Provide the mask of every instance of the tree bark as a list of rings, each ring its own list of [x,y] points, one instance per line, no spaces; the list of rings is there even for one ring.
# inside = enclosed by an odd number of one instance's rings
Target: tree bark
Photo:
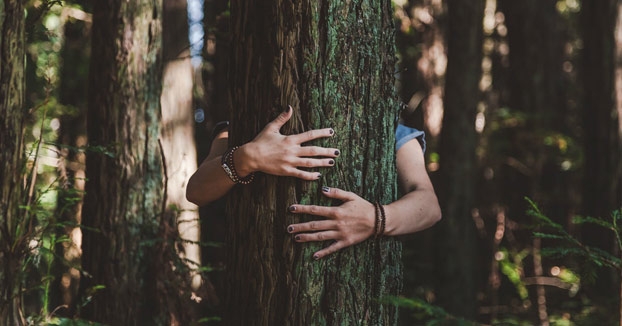
[[[391,3],[387,0],[321,1],[249,1],[233,0],[231,4],[232,49],[229,70],[230,82],[229,107],[232,111],[230,145],[238,145],[251,140],[265,125],[290,104],[294,107],[294,115],[281,131],[288,134],[330,126],[337,132],[334,137],[310,143],[322,146],[334,146],[342,151],[334,168],[318,170],[324,175],[319,182],[308,182],[259,174],[252,185],[235,187],[230,194],[227,240],[228,274],[225,322],[230,325],[397,325],[397,308],[375,301],[387,294],[400,294],[402,274],[400,241],[386,238],[380,241],[381,260],[374,261],[369,241],[350,247],[319,261],[313,261],[312,254],[328,243],[296,244],[286,230],[287,224],[314,219],[310,216],[297,216],[286,213],[291,203],[331,204],[321,193],[320,186],[338,187],[358,194],[368,200],[386,204],[396,199],[395,132],[398,104],[394,86],[395,58],[395,42]]]
[[[170,266],[170,261],[161,262],[162,246],[168,245],[172,239],[162,238],[162,229],[169,227],[163,215],[164,206],[163,155],[158,142],[160,131],[161,59],[161,35],[162,1],[130,1],[113,0],[94,2],[94,8],[87,125],[89,145],[106,147],[110,155],[92,148],[87,154],[86,173],[88,178],[82,214],[83,222],[83,269],[90,274],[82,278],[80,292],[83,298],[92,297],[92,301],[82,309],[82,318],[113,325],[156,325],[175,324],[167,320],[174,317],[162,304],[157,291],[166,285],[158,277]],[[104,289],[93,291],[96,285],[104,285]]]
[[[440,157],[440,197],[443,219],[440,224],[441,240],[439,247],[439,260],[440,273],[438,279],[443,281],[439,286],[439,300],[448,311],[461,317],[474,318],[476,306],[476,262],[475,255],[476,237],[472,215],[474,204],[476,161],[475,150],[477,142],[475,127],[475,118],[480,97],[479,82],[481,75],[482,45],[482,24],[484,5],[483,0],[471,1],[451,0],[447,2],[448,10],[447,43],[448,51],[447,55],[448,61],[445,86],[445,104],[439,153]]]
[[[0,324],[9,326],[22,325],[26,323],[21,312],[21,289],[22,283],[19,277],[23,258],[27,249],[28,244],[23,235],[24,210],[20,209],[23,193],[22,184],[24,157],[24,148],[23,139],[25,110],[23,106],[24,102],[25,83],[24,76],[25,42],[25,15],[22,1],[2,0],[0,4],[0,157],[1,163],[0,171]]]

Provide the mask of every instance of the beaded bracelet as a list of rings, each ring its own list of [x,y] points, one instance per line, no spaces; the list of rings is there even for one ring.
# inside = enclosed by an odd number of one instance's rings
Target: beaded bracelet
[[[374,233],[374,239],[376,239],[384,234],[386,226],[386,218],[385,211],[383,205],[376,201],[374,204],[376,212],[375,218]]]
[[[252,173],[247,176],[243,178],[239,177],[234,164],[234,153],[240,146],[235,146],[227,151],[222,157],[221,160],[222,167],[231,180],[235,183],[244,184],[250,184],[254,179],[254,173]]]

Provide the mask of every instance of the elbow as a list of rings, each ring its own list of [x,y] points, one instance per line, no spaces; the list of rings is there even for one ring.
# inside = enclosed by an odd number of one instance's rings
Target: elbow
[[[198,206],[200,206],[200,200],[197,195],[196,187],[194,185],[192,177],[191,177],[186,186],[185,196],[187,201],[188,201]]]
[[[433,225],[441,221],[442,217],[442,211],[438,202],[438,199],[434,200],[436,201],[432,201],[435,203],[432,208],[430,214],[431,220]]]

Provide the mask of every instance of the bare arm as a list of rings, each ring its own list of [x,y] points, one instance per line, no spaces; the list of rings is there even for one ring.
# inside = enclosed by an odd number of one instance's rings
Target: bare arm
[[[426,229],[430,227],[440,220],[441,216],[441,210],[432,184],[426,170],[422,149],[418,141],[414,140],[406,143],[398,150],[396,155],[398,178],[398,183],[405,195],[398,200],[390,204],[385,206],[386,213],[387,217],[385,234],[393,236],[412,233]]]
[[[323,187],[323,193],[328,197],[343,200],[342,206],[328,207],[309,205],[290,205],[290,211],[294,213],[303,213],[327,217],[330,219],[290,225],[287,232],[294,233],[299,233],[294,237],[297,242],[336,240],[331,245],[314,254],[314,259],[319,259],[343,248],[363,241],[373,235],[375,220],[375,208],[373,204],[350,192],[335,188]],[[415,232],[428,228],[441,219],[441,213],[435,193],[425,168],[423,153],[418,141],[412,140],[401,146],[396,155],[399,185],[407,193],[398,200],[385,206],[386,216],[386,224],[385,235],[393,236]],[[316,233],[303,233],[311,231]]]
[[[317,180],[321,175],[317,172],[303,171],[298,167],[327,167],[334,166],[335,158],[340,155],[338,149],[313,146],[301,146],[306,142],[325,137],[332,137],[334,133],[333,129],[329,128],[308,131],[300,134],[286,136],[280,133],[280,128],[291,118],[293,111],[290,107],[261,131],[254,140],[241,146],[234,153],[234,164],[239,176],[244,177],[254,172],[263,172],[269,174],[281,176],[291,176],[306,180]],[[221,165],[221,157],[227,149],[228,133],[222,132],[213,142],[209,155],[191,177],[186,188],[186,196],[189,201],[201,206],[220,198],[228,192],[235,184],[224,171]]]

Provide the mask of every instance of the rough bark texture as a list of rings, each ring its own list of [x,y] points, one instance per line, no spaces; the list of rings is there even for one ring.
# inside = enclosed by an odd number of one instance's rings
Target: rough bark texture
[[[24,75],[24,58],[25,50],[24,23],[25,15],[22,1],[0,0],[0,7],[0,149],[0,160],[1,164],[0,171],[0,324],[10,326],[25,324],[21,311],[21,282],[18,277],[27,243],[20,240],[20,225],[22,221],[23,213],[19,208],[22,198],[22,187],[21,180],[23,169],[23,124],[25,111],[23,106],[25,86]]]
[[[89,146],[106,146],[112,154],[108,155],[94,151],[88,151],[86,171],[88,179],[82,214],[83,223],[87,228],[83,228],[83,267],[90,275],[81,279],[81,295],[88,296],[93,285],[105,285],[104,289],[96,291],[90,303],[84,308],[81,315],[87,319],[112,325],[164,325],[171,316],[160,305],[156,287],[163,286],[157,277],[168,265],[159,265],[154,271],[156,254],[160,254],[158,243],[165,243],[171,239],[156,240],[159,230],[167,226],[162,216],[163,206],[163,179],[162,154],[158,143],[160,114],[161,72],[161,31],[162,1],[141,0],[131,1],[95,1],[94,11],[87,125]]]
[[[475,315],[476,301],[475,266],[476,262],[475,255],[476,238],[471,213],[474,206],[474,197],[476,166],[475,148],[477,143],[475,127],[475,118],[480,93],[478,88],[481,71],[483,0],[473,1],[450,0],[448,4],[448,19],[451,23],[447,27],[448,64],[447,68],[444,101],[445,105],[440,144],[440,197],[443,219],[440,224],[441,238],[446,240],[440,242],[439,248],[440,272],[438,277],[443,283],[439,285],[439,300],[450,312],[462,316],[471,318]]]
[[[312,142],[313,144],[340,148],[342,153],[333,169],[319,169],[324,174],[319,182],[307,182],[258,174],[254,184],[233,189],[229,200],[228,235],[228,277],[225,319],[226,325],[396,325],[397,309],[391,305],[379,304],[376,300],[386,294],[399,294],[401,286],[401,244],[392,238],[381,240],[381,261],[375,263],[369,241],[350,247],[319,261],[312,260],[312,254],[329,243],[296,244],[285,229],[289,223],[310,220],[314,217],[288,214],[286,208],[293,203],[332,204],[321,195],[320,186],[338,187],[360,194],[363,198],[388,203],[396,199],[395,142],[394,134],[398,108],[394,86],[395,56],[391,1],[385,0],[323,1],[231,1],[232,51],[230,69],[230,107],[232,111],[230,145],[238,145],[251,140],[267,123],[290,104],[294,107],[294,115],[281,131],[287,134],[301,132],[309,129],[333,127],[337,134],[330,139]]]

